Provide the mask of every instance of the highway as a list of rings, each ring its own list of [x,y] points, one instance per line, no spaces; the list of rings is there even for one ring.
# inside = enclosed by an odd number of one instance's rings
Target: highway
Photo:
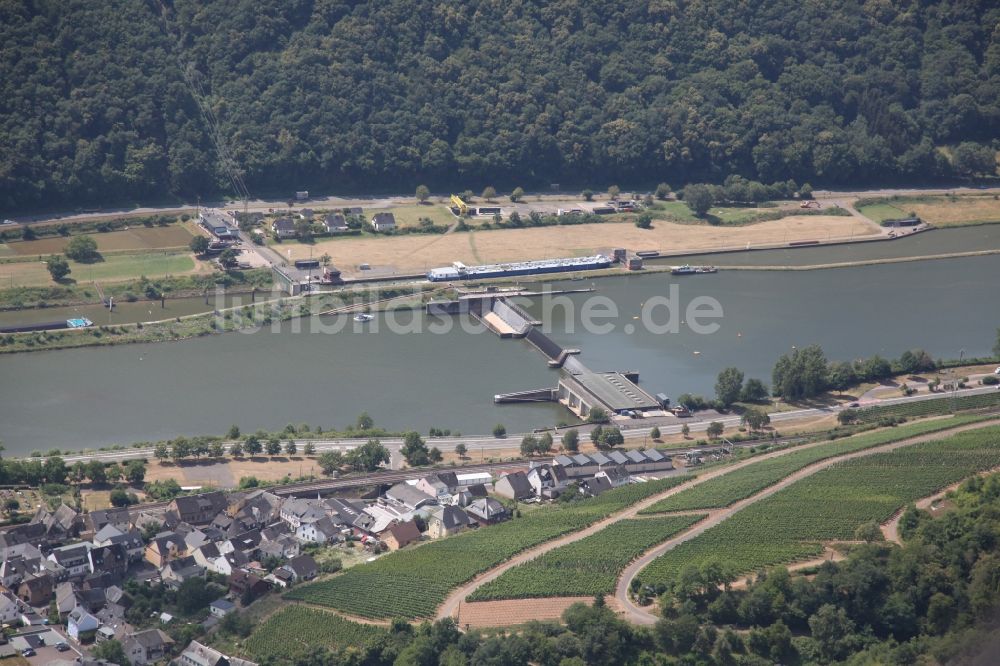
[[[728,430],[740,426],[740,417],[736,415],[721,415],[711,412],[690,418],[668,416],[616,423],[622,430],[624,437],[633,444],[648,437],[653,427],[659,427],[661,434],[679,434],[686,423],[692,433],[704,433],[712,421],[721,422]],[[518,447],[522,437],[529,433],[515,433],[503,438],[483,436],[437,437],[427,439],[427,444],[449,453],[460,443],[466,446],[469,459],[484,461],[489,452]],[[70,464],[80,461],[87,462],[95,459],[112,462],[154,457],[154,448],[145,447],[64,455],[63,460]],[[841,405],[783,411],[770,413],[771,423],[778,424],[835,414],[846,407]],[[307,443],[312,443],[318,452],[331,451],[347,452],[364,443],[368,438],[314,439],[295,437],[299,449]],[[883,399],[864,400],[859,403],[861,407],[894,405],[929,400],[951,400],[953,393],[930,393]],[[402,458],[399,452],[403,442],[401,437],[378,438],[392,456],[390,467],[396,470],[402,468]],[[954,396],[967,396],[996,392],[997,387],[986,386],[963,389],[955,392]],[[594,427],[584,423],[577,427],[584,436]]]

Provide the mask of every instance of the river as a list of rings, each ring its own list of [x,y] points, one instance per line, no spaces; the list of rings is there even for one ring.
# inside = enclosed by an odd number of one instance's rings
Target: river
[[[341,427],[366,410],[381,425],[394,429],[452,428],[468,434],[486,434],[498,421],[514,432],[569,419],[568,413],[555,405],[493,405],[493,394],[555,385],[557,375],[526,342],[466,333],[456,325],[448,333],[393,334],[381,317],[373,323],[332,334],[292,332],[296,322],[285,322],[278,332],[237,333],[170,343],[0,355],[0,434],[9,455],[56,447],[77,449],[195,434],[222,433],[234,422],[245,431],[280,428],[289,422]],[[817,271],[724,271],[711,275],[677,277],[661,273],[594,280],[596,295],[611,301],[618,310],[610,334],[589,333],[579,325],[580,309],[590,294],[563,297],[573,304],[573,315],[540,301],[529,305],[560,344],[583,349],[581,359],[593,370],[639,370],[643,388],[677,397],[682,391],[711,394],[717,371],[731,364],[768,383],[775,359],[795,346],[821,343],[830,359],[847,359],[879,353],[889,358],[918,345],[941,357],[989,355],[1000,320],[1000,289],[996,289],[1000,255]],[[686,322],[677,333],[655,334],[641,326],[642,305],[669,294],[670,285],[677,286],[682,307],[698,296],[715,299],[724,311],[716,334],[694,334]],[[662,324],[666,310],[661,307],[650,312]],[[581,287],[579,281],[556,286]]]

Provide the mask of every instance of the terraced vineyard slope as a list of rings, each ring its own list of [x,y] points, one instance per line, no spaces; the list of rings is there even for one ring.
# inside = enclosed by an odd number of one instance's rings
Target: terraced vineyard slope
[[[571,596],[588,596],[613,593],[617,578],[627,564],[650,548],[702,519],[705,515],[687,515],[656,518],[625,520],[611,525],[593,535],[549,552],[528,563],[515,567],[481,587],[469,597],[469,601]]]
[[[870,521],[883,522],[905,504],[978,472],[1000,465],[1000,427],[994,426],[960,433],[935,441],[918,444],[838,463],[749,506],[727,520],[659,557],[638,576],[646,584],[672,583],[683,568],[717,558],[738,574],[768,566],[818,555],[825,540],[852,540],[856,527]]]
[[[311,648],[319,646],[330,648],[359,647],[373,645],[387,634],[386,630],[376,626],[349,621],[329,612],[295,605],[281,609],[257,627],[245,643],[245,649],[256,661],[264,663],[274,659],[285,661],[308,654]]]
[[[980,416],[961,416],[911,424],[833,441],[827,444],[791,452],[786,455],[756,463],[710,480],[667,498],[639,513],[648,514],[728,506],[774,484],[796,471],[816,462],[852,452],[866,449],[924,434],[935,432],[982,420]]]

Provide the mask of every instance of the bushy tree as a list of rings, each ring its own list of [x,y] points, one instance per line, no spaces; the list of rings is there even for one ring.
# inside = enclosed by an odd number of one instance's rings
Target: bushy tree
[[[46,267],[54,281],[59,282],[66,278],[72,272],[69,264],[64,257],[57,255],[52,255],[46,261]]]
[[[417,199],[420,203],[425,203],[430,196],[430,192],[429,188],[425,185],[418,185],[415,191],[415,195]]]
[[[84,263],[96,261],[100,256],[97,249],[97,244],[93,237],[86,235],[79,235],[73,237],[68,243],[64,252],[67,257],[79,262]]]
[[[684,201],[695,215],[699,217],[703,217],[707,214],[713,203],[713,197],[710,189],[706,185],[700,184],[693,184],[685,187],[683,191]]]
[[[579,452],[579,434],[578,430],[572,428],[567,430],[563,433],[561,441],[564,449],[570,452]]]
[[[737,368],[733,367],[723,369],[719,374],[715,386],[716,395],[720,403],[727,408],[739,399],[743,386],[744,373]]]

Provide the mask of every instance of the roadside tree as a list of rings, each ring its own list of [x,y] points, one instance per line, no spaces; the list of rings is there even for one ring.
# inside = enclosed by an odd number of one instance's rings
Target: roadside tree
[[[352,450],[347,454],[346,461],[357,471],[373,472],[383,464],[389,462],[391,457],[389,451],[383,446],[379,440],[374,438],[368,440],[365,444]]]
[[[496,198],[497,194],[495,188],[491,186],[486,186],[482,192],[482,198],[488,202],[492,202]]]
[[[724,426],[721,422],[717,421],[712,421],[708,426],[706,431],[708,436],[713,439],[717,439],[723,434],[724,430]]]
[[[430,192],[429,188],[425,185],[418,185],[415,191],[415,195],[417,199],[420,203],[425,203],[430,196]]]
[[[657,199],[664,200],[668,199],[669,195],[671,194],[671,190],[670,186],[666,183],[661,183],[656,186],[655,192],[655,196]]]
[[[46,267],[54,281],[59,282],[66,278],[72,272],[68,262],[64,257],[57,255],[52,255],[46,261]]]
[[[536,449],[539,454],[546,454],[550,453],[553,447],[553,436],[547,432],[541,435],[538,439],[538,443]]]
[[[315,444],[311,442],[306,442],[303,448],[304,455],[310,456],[316,454],[316,449]]]
[[[715,386],[716,397],[726,407],[730,406],[739,399],[743,385],[744,373],[735,367],[724,368],[719,374]]]
[[[317,462],[321,469],[324,475],[331,476],[344,465],[344,457],[342,453],[338,451],[326,451],[319,455]]]
[[[232,457],[237,458],[242,457],[243,453],[243,444],[239,441],[235,441],[230,447],[229,452]]]
[[[458,443],[455,447],[454,451],[456,455],[463,459],[465,458],[468,450],[464,443]]]
[[[521,439],[520,450],[522,456],[529,457],[534,456],[538,450],[538,440],[532,435],[527,435]]]
[[[492,433],[495,438],[502,438],[506,437],[506,427],[502,424],[496,424],[492,430]]]
[[[249,435],[246,439],[243,447],[247,453],[252,456],[260,454],[263,450],[263,446],[261,443],[259,438],[255,435]]]
[[[695,215],[699,217],[703,217],[707,214],[713,203],[713,197],[711,191],[707,185],[701,184],[693,184],[685,187],[683,191],[683,197],[685,202]]]
[[[525,193],[522,187],[516,187],[512,192],[509,197],[511,202],[518,203],[524,196]]]
[[[651,440],[658,441],[661,437],[661,433],[660,429],[655,425],[651,430],[650,434]]]
[[[428,448],[426,444],[419,434],[414,431],[405,433],[400,451],[409,466],[414,467],[427,465],[429,463]]]
[[[97,248],[97,244],[93,237],[86,235],[79,235],[72,238],[68,243],[64,252],[67,257],[74,260],[82,263],[93,262],[100,258]]]
[[[575,453],[579,451],[579,432],[575,429],[567,429],[562,436],[562,444],[565,450]]]
[[[441,451],[438,447],[431,447],[428,453],[428,457],[431,464],[437,464],[443,461],[443,455]]]
[[[286,441],[284,448],[286,454],[291,455],[295,455],[297,452],[297,446],[295,440],[291,439]]]
[[[273,437],[269,438],[266,444],[266,452],[268,456],[275,456],[281,454],[281,444],[280,439]]]
[[[192,238],[189,246],[192,252],[198,255],[203,255],[208,251],[210,242],[205,236],[199,234]]]
[[[616,185],[613,185],[608,188],[607,193],[609,199],[613,201],[617,200],[621,192],[620,187]]]

